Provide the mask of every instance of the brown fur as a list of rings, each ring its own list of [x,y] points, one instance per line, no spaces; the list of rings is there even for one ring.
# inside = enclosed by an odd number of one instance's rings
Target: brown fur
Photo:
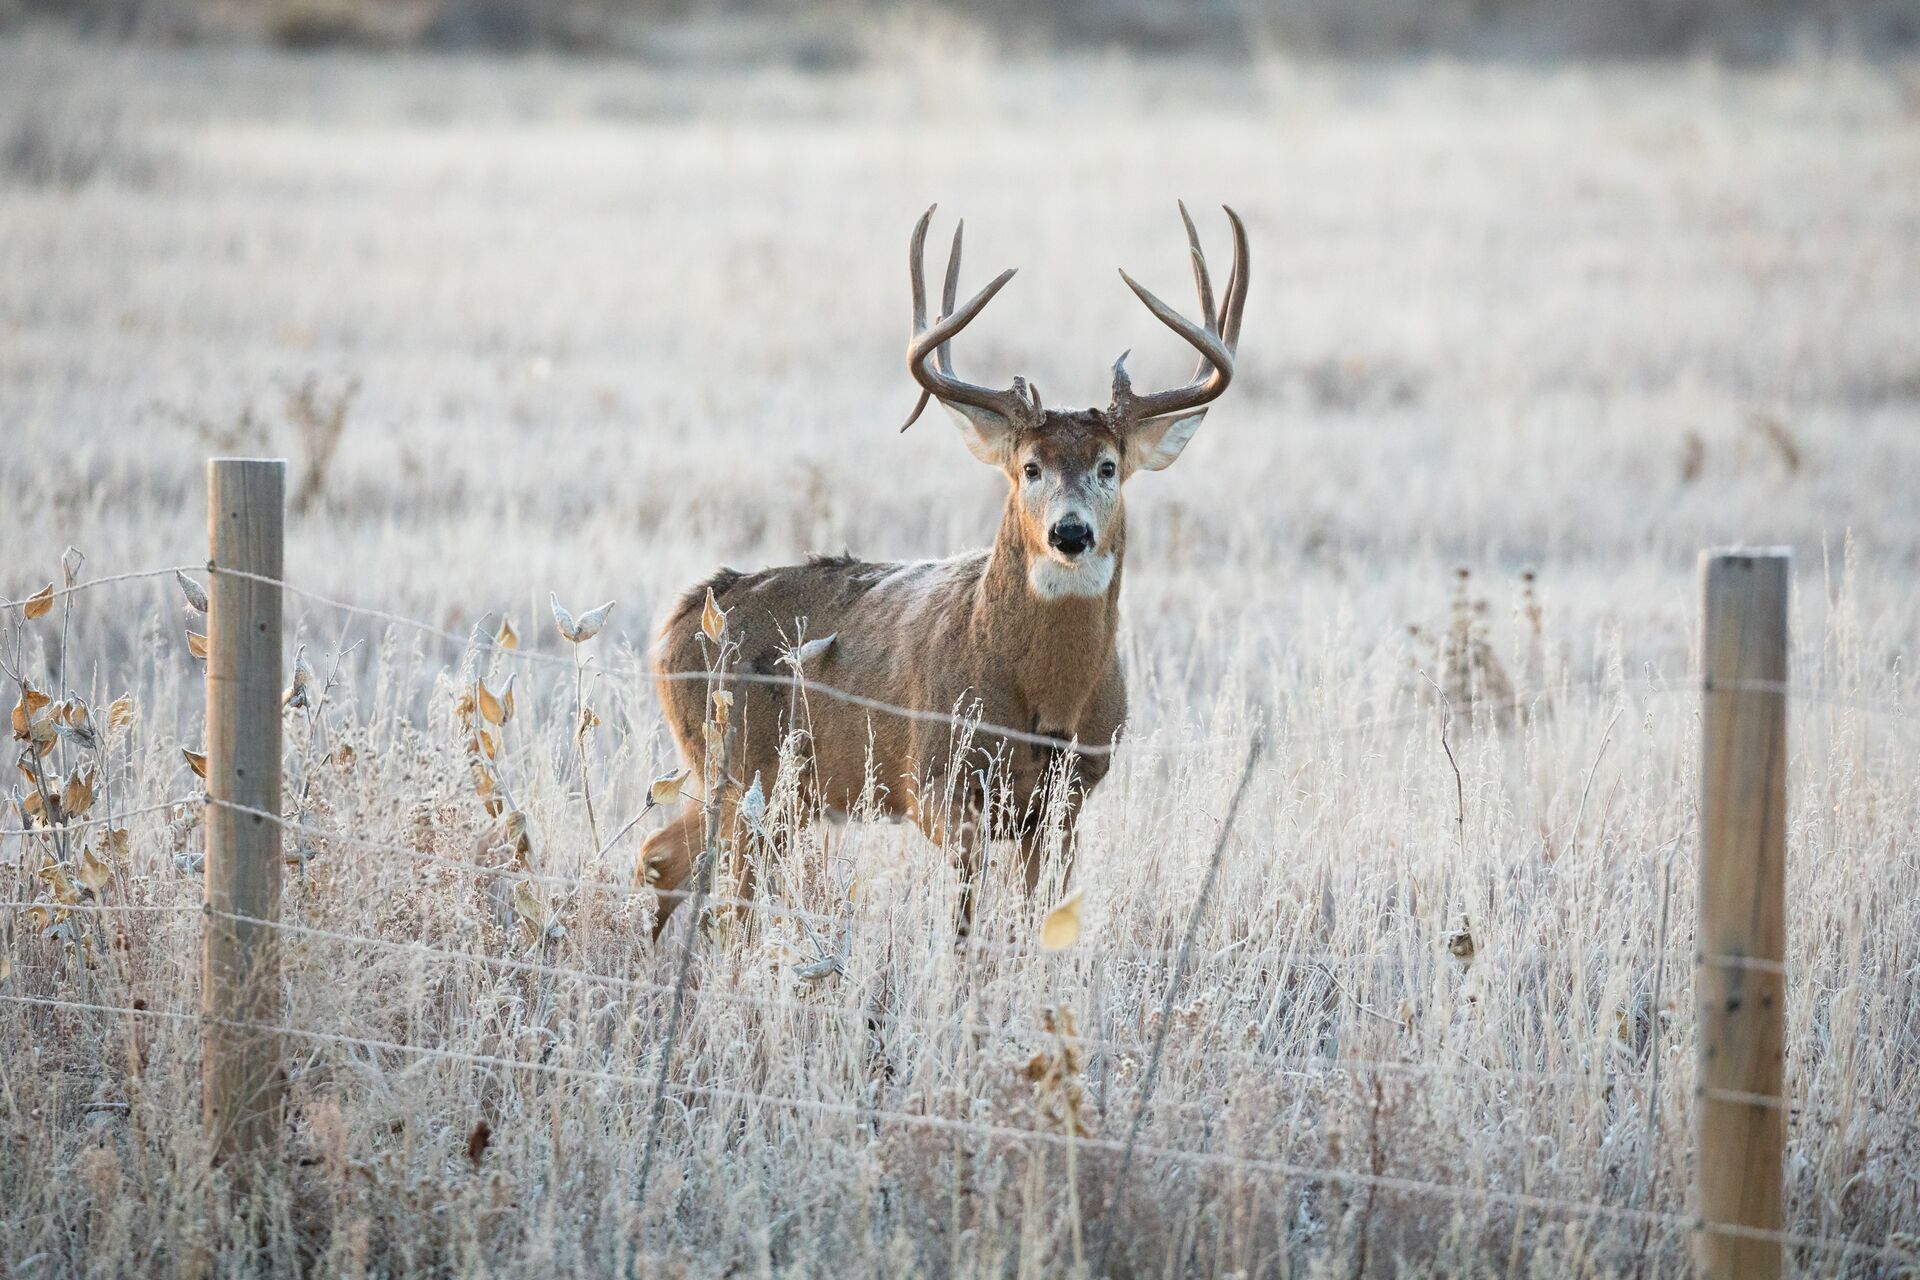
[[[780,659],[795,643],[831,634],[838,637],[825,656],[808,664],[805,680],[882,701],[1108,746],[1126,717],[1126,687],[1115,647],[1125,530],[1116,482],[1096,550],[1114,557],[1113,575],[1102,595],[1042,600],[1028,586],[1030,560],[1048,554],[1044,514],[1025,501],[1019,465],[1030,458],[1069,483],[1091,475],[1103,458],[1124,462],[1124,445],[1099,413],[1052,413],[1017,438],[1008,471],[1013,483],[993,548],[941,561],[870,563],[842,556],[744,574],[725,569],[685,593],[665,622],[653,659],[658,673],[705,673],[711,649],[699,627],[707,590],[725,613],[737,669],[766,674],[790,672]],[[959,840],[970,882],[977,873],[981,837],[1020,839],[1028,886],[1037,882],[1047,776],[1056,751],[982,732],[956,756],[957,731],[946,722],[910,720],[816,694],[805,700],[800,778],[803,803],[833,813],[852,813],[865,787],[870,754],[880,812],[914,821],[937,841]],[[718,799],[723,833],[731,842],[740,789],[757,777],[771,789],[793,702],[785,686],[735,682],[728,784]],[[699,857],[704,821],[696,808],[647,840],[639,871],[663,896],[656,927],[666,919]],[[658,688],[671,730],[696,778],[706,776],[706,681],[662,680]],[[1108,756],[1076,755],[1064,801],[1070,826],[1082,798],[1106,774]]]

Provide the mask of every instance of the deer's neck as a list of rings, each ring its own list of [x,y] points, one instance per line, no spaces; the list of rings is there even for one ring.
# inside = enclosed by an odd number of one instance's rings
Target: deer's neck
[[[1044,564],[1037,574],[1022,534],[1019,512],[1010,498],[976,595],[972,621],[978,652],[989,666],[981,674],[990,679],[1010,681],[1041,730],[1073,732],[1090,694],[1104,675],[1114,655],[1125,541],[1124,516],[1116,510],[1111,531],[1103,538],[1099,554],[1111,555],[1111,570],[1097,595],[1057,590]]]

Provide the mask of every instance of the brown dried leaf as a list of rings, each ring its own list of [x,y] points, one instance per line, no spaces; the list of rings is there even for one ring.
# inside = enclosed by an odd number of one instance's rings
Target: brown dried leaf
[[[21,695],[13,710],[11,722],[14,736],[22,742],[30,739],[30,724],[40,709],[49,705],[49,696],[36,690],[31,685],[23,683]]]
[[[128,727],[133,721],[135,712],[133,703],[129,694],[123,694],[112,702],[108,709],[108,723],[111,730],[119,730]]]
[[[82,896],[66,865],[61,862],[50,861],[40,869],[39,876],[48,883],[58,901],[68,906],[80,902]]]
[[[205,659],[208,655],[208,638],[203,634],[189,630],[185,632],[190,654],[196,658]]]
[[[79,882],[97,895],[105,889],[112,877],[112,867],[95,856],[90,848],[83,848],[79,862],[78,875]]]
[[[208,762],[205,754],[182,748],[183,756],[196,775],[203,779],[207,777]]]
[[[61,809],[66,818],[70,819],[81,815],[91,806],[94,796],[95,773],[91,769],[83,779],[77,768],[70,772],[61,796]]]
[[[32,721],[28,729],[28,737],[35,755],[43,758],[51,751],[57,740],[57,730],[49,718],[40,718]]]
[[[718,644],[724,634],[726,626],[726,615],[719,607],[710,586],[707,590],[701,618],[701,629],[709,641]]]
[[[673,804],[678,801],[685,785],[692,775],[689,769],[682,769],[654,779],[649,788],[647,804],[645,808],[650,809],[654,807]]]
[[[488,689],[483,681],[476,679],[474,694],[475,702],[482,716],[488,723],[498,726],[504,724],[506,716],[501,700]]]
[[[105,834],[105,851],[113,857],[122,861],[126,860],[130,853],[130,831],[126,828],[109,828]]]
[[[30,621],[47,615],[52,609],[54,585],[50,583],[24,601],[23,613],[25,618]]]
[[[519,638],[510,620],[503,617],[500,627],[494,641],[499,648],[513,650],[519,648]]]
[[[469,1135],[466,1148],[467,1157],[470,1163],[477,1167],[480,1163],[490,1143],[492,1131],[487,1121],[483,1118],[476,1122]]]
[[[551,924],[551,914],[546,904],[539,898],[530,881],[522,880],[516,884],[512,897],[512,905],[515,912],[526,924],[536,938],[543,936]]]
[[[1072,947],[1078,940],[1081,934],[1081,920],[1080,915],[1081,891],[1075,890],[1046,914],[1040,930],[1040,942],[1044,950],[1059,951]]]
[[[310,707],[309,688],[314,677],[314,672],[304,655],[304,644],[297,646],[292,669],[291,684],[283,696],[283,709],[301,709]]]

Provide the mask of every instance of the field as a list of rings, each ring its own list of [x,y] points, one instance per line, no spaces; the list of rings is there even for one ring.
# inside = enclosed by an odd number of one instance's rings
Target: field
[[[289,634],[315,672],[309,707],[288,711],[287,1011],[290,1103],[281,1154],[244,1194],[207,1178],[198,1109],[199,782],[183,755],[204,743],[198,618],[170,576],[107,584],[0,620],[7,669],[88,700],[99,745],[63,738],[54,767],[95,777],[92,816],[123,814],[127,837],[18,835],[32,788],[15,780],[0,839],[5,975],[0,1002],[0,1253],[19,1276],[221,1274],[1686,1275],[1690,1240],[1698,550],[1735,541],[1796,549],[1789,839],[1789,1218],[1805,1273],[1900,1276],[1911,1265],[1832,1242],[1920,1252],[1920,697],[1912,673],[1920,612],[1920,69],[1819,60],[1739,73],[1701,63],[1596,68],[992,58],[965,33],[897,27],[867,67],[832,75],[591,62],[105,49],[28,36],[0,44],[0,588],[18,599],[57,579],[69,543],[91,577],[206,561],[204,458],[234,452],[292,459],[287,578],[301,589],[484,640],[508,621],[536,665],[307,597],[290,597]],[[1177,466],[1128,485],[1130,734],[1078,834],[1081,938],[1057,954],[1036,947],[1040,913],[996,863],[978,949],[951,947],[958,878],[946,855],[905,826],[816,828],[762,887],[775,912],[716,916],[699,935],[659,1124],[650,1119],[686,929],[650,941],[649,902],[623,891],[653,814],[612,842],[674,760],[641,666],[659,612],[719,562],[748,568],[846,548],[868,557],[940,556],[990,541],[1005,488],[933,415],[905,434],[906,236],[928,203],[968,220],[968,288],[1009,264],[1023,270],[958,349],[965,374],[1034,377],[1051,403],[1102,402],[1120,349],[1142,383],[1181,377],[1188,359],[1113,276],[1117,265],[1185,304],[1179,195],[1224,256],[1223,199],[1247,217],[1254,276],[1237,380]],[[493,771],[527,819],[530,855],[512,864],[471,776],[460,698],[519,672]],[[578,609],[616,599],[607,631],[575,649],[554,631],[548,593]],[[61,854],[104,911],[61,916]],[[1221,826],[1255,734],[1265,742],[1231,831]]]

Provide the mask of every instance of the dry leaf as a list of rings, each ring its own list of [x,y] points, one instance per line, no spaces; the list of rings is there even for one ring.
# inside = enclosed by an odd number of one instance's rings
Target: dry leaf
[[[203,779],[207,777],[208,762],[205,754],[192,751],[183,748],[182,753],[186,761],[196,775]]]
[[[110,729],[119,730],[127,727],[132,723],[134,716],[134,705],[129,694],[123,694],[112,702],[108,709],[108,721]]]
[[[32,721],[28,728],[28,737],[36,756],[44,757],[51,751],[57,740],[57,731],[50,719],[41,718]]]
[[[70,590],[79,584],[79,575],[86,559],[85,554],[75,547],[70,545],[65,550],[61,558],[61,565],[63,585]]]
[[[78,871],[79,881],[97,895],[104,890],[111,879],[112,867],[95,856],[90,848],[82,849]]]
[[[490,1143],[492,1132],[488,1123],[484,1118],[476,1122],[468,1137],[466,1151],[469,1162],[475,1166],[479,1165]]]
[[[203,634],[189,630],[185,633],[190,653],[193,657],[204,659],[208,656],[208,638]]]
[[[718,607],[713,590],[710,586],[707,590],[701,620],[701,627],[704,634],[710,642],[719,643],[725,631],[726,623],[726,614]]]
[[[87,705],[76,697],[67,703],[64,717],[70,737],[81,746],[89,750],[97,749],[99,743],[98,736]]]
[[[550,924],[550,914],[545,904],[541,901],[529,881],[523,880],[516,884],[512,897],[512,905],[515,912],[529,927],[535,937],[544,936]]]
[[[70,772],[61,796],[61,807],[64,817],[68,819],[82,815],[91,805],[94,798],[95,773],[91,770],[83,779],[77,768]]]
[[[19,740],[26,741],[30,739],[30,726],[37,713],[49,704],[49,696],[32,688],[30,684],[23,683],[21,695],[13,710],[11,723],[14,735]]]
[[[500,697],[503,714],[503,723],[512,721],[514,713],[514,685],[517,678],[517,673],[510,675]]]
[[[504,724],[506,716],[501,700],[488,689],[484,682],[476,679],[474,695],[476,704],[482,716],[487,722],[497,726]]]
[[[128,858],[130,851],[130,831],[126,828],[109,828],[105,834],[105,847],[107,852],[117,859],[124,861]]]
[[[54,585],[50,582],[46,587],[35,593],[24,602],[23,616],[28,620],[35,620],[48,614],[52,608]]]
[[[616,601],[609,601],[579,616],[577,620],[575,634],[570,638],[578,642],[590,639],[603,628],[612,609],[615,605]]]
[[[341,743],[334,751],[332,757],[333,763],[340,768],[351,768],[355,761],[355,752],[353,747],[346,743]]]
[[[642,812],[655,807],[672,804],[678,801],[684,786],[691,776],[691,770],[683,769],[656,778],[650,785],[647,802]]]
[[[519,648],[519,638],[509,619],[503,619],[494,641],[499,648],[513,650]]]
[[[304,655],[305,645],[297,646],[292,669],[291,683],[283,698],[283,708],[290,709],[306,708],[310,706],[309,687],[314,677],[314,672]]]
[[[550,603],[557,627],[563,637],[571,642],[577,640],[576,624],[571,613],[560,604],[555,593],[550,593]]]
[[[40,869],[39,876],[49,884],[57,900],[64,904],[70,905],[80,902],[82,896],[65,863],[50,861]]]
[[[1081,934],[1080,908],[1081,904],[1081,891],[1075,890],[1046,914],[1040,930],[1040,941],[1043,948],[1050,951],[1059,951],[1072,947],[1078,940]]]
[[[206,591],[200,583],[181,572],[176,570],[176,579],[181,588],[188,604],[195,611],[205,615],[209,610],[209,601]]]

